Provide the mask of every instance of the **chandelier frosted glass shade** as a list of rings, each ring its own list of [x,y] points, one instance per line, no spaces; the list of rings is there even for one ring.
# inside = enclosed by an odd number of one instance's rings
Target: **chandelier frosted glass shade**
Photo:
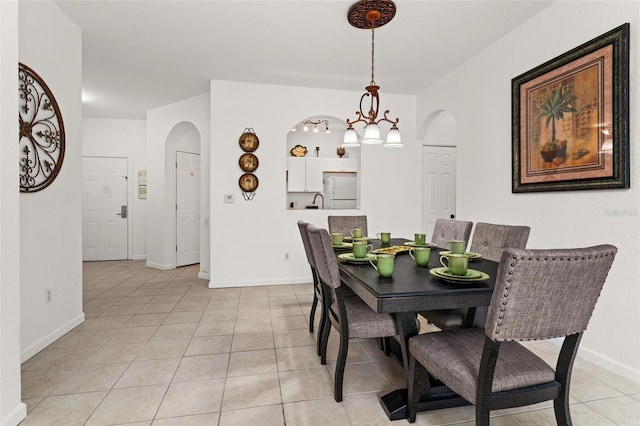
[[[381,144],[382,142],[380,135],[380,130],[379,126],[375,123],[371,123],[367,125],[366,124],[364,136],[362,140],[362,144]]]
[[[402,142],[400,133],[398,128],[394,125],[393,125],[391,129],[389,131],[387,137],[386,142],[384,146],[387,147],[403,147],[403,143]]]
[[[345,132],[344,135],[343,142],[341,146],[344,147],[356,147],[360,146],[358,139],[358,135],[354,128],[350,125]]]

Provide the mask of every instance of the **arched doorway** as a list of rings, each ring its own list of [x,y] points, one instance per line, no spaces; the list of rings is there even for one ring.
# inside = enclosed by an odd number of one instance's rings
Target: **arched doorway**
[[[200,156],[201,134],[192,122],[180,122],[174,126],[167,136],[165,147],[165,166],[166,212],[171,229],[165,234],[165,245],[173,253],[168,259],[173,259],[175,267],[200,263],[200,238],[202,234],[201,217],[201,189],[200,180],[201,160]]]

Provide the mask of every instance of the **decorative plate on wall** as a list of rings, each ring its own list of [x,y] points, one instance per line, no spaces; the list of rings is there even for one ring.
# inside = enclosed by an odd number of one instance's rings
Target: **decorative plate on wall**
[[[257,169],[259,165],[259,160],[254,154],[250,153],[245,153],[240,157],[239,161],[239,165],[242,170],[246,172],[251,172]]]
[[[41,77],[34,70],[19,62],[18,78],[19,124],[19,179],[21,192],[37,192],[49,186],[56,178],[61,168],[63,162],[65,149],[65,134],[63,121],[59,107],[50,89]]]
[[[245,132],[240,136],[239,141],[240,146],[244,152],[253,152],[258,148],[259,144],[259,140],[256,134],[245,130]]]
[[[259,183],[257,178],[254,174],[250,173],[245,173],[240,177],[239,181],[239,185],[243,192],[249,192],[247,193],[254,192],[257,188]]]

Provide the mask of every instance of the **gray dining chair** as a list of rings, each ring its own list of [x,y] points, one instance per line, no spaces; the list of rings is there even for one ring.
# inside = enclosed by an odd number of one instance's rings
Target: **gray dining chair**
[[[319,278],[324,290],[330,295],[327,305],[327,315],[331,325],[341,334],[334,378],[334,399],[338,402],[342,401],[343,380],[347,354],[349,347],[349,339],[356,338],[378,338],[395,336],[399,334],[394,314],[377,314],[357,296],[345,297],[344,289],[341,282],[340,273],[330,236],[326,229],[317,228],[309,223],[307,227]],[[328,323],[323,332],[321,347],[326,356],[327,343],[331,328]]]
[[[307,229],[308,223],[300,219],[297,223],[302,240],[307,260],[311,269],[314,291],[314,296],[311,308],[309,322],[309,332],[313,334],[314,328],[315,315],[318,304],[320,304],[320,319],[318,327],[317,340],[317,355],[320,356],[321,352],[320,345],[322,330],[326,323],[326,310],[323,301],[323,297],[322,288],[318,277],[316,265]]]
[[[328,216],[328,225],[329,233],[340,233],[347,237],[351,236],[351,229],[358,228],[363,229],[364,236],[368,236],[367,221],[367,215],[349,216],[332,216]]]
[[[473,223],[469,221],[463,221],[451,219],[446,219],[438,218],[435,223],[433,233],[431,240],[431,243],[441,248],[448,249],[450,248],[450,241],[455,240],[462,240],[468,242],[471,234]]]
[[[556,420],[559,425],[571,425],[569,394],[572,367],[582,335],[587,326],[617,251],[611,244],[584,248],[536,250],[507,248],[503,252],[498,269],[485,329],[468,328],[422,334],[409,339],[409,356],[410,380],[408,394],[408,421],[415,422],[421,394],[428,397],[432,390],[429,377],[437,379],[465,400],[476,406],[476,425],[489,425],[491,410],[534,404],[553,399]],[[554,369],[518,341],[550,339],[565,337]]]
[[[498,262],[503,252],[507,247],[516,248],[526,248],[527,243],[531,228],[527,226],[519,226],[492,224],[479,222],[475,226],[471,243],[470,252],[481,254],[483,258],[493,261]],[[487,307],[470,308],[449,309],[420,312],[429,322],[443,330],[449,330],[465,326],[484,327],[487,311]]]

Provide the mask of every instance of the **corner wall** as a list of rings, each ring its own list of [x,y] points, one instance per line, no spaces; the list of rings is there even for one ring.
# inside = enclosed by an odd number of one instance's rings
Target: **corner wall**
[[[640,134],[637,107],[640,103],[638,60],[640,56],[640,3],[608,1],[557,1],[446,76],[418,97],[418,117],[423,120],[436,110],[446,109],[454,115],[458,124],[458,181],[457,208],[459,216],[486,222],[530,225],[531,233],[528,246],[532,248],[572,247],[611,243],[620,249],[581,345],[580,355],[623,375],[640,382],[640,280],[637,274],[638,258],[640,254],[640,189],[638,178],[640,162],[637,144]],[[631,22],[630,58],[631,189],[511,194],[511,79],[579,45],[625,23]],[[451,87],[464,96],[451,96]]]
[[[21,304],[21,345],[23,362],[85,320],[82,310],[82,240],[81,167],[82,121],[81,90],[82,75],[81,30],[52,2],[18,2],[19,61],[34,69],[45,81],[53,93],[60,108],[64,123],[66,136],[65,156],[62,167],[55,181],[42,191],[20,195],[19,209],[20,213]],[[51,289],[52,303],[46,303],[45,289]]]
[[[21,402],[20,313],[20,260],[18,248],[20,244],[19,223],[19,195],[17,190],[18,164],[18,155],[15,144],[17,132],[16,113],[18,105],[16,96],[1,96],[0,101],[0,260],[0,425],[15,426],[26,417],[26,405]],[[18,36],[18,2],[0,2],[0,79],[0,93],[15,93],[17,88]]]
[[[158,269],[168,269],[175,268],[175,246],[168,243],[175,240],[175,234],[172,239],[168,234],[171,230],[175,233],[175,224],[171,222],[172,215],[168,214],[169,209],[176,208],[170,202],[175,199],[175,187],[167,187],[165,181],[166,147],[167,139],[172,129],[180,122],[190,122],[197,128],[201,137],[201,203],[202,207],[200,249],[200,277],[205,279],[209,278],[210,264],[210,255],[208,229],[204,224],[204,220],[209,217],[209,196],[210,168],[208,159],[210,154],[210,134],[209,93],[147,111],[146,129],[148,170],[147,177],[148,183],[146,232],[147,238],[147,266]]]

